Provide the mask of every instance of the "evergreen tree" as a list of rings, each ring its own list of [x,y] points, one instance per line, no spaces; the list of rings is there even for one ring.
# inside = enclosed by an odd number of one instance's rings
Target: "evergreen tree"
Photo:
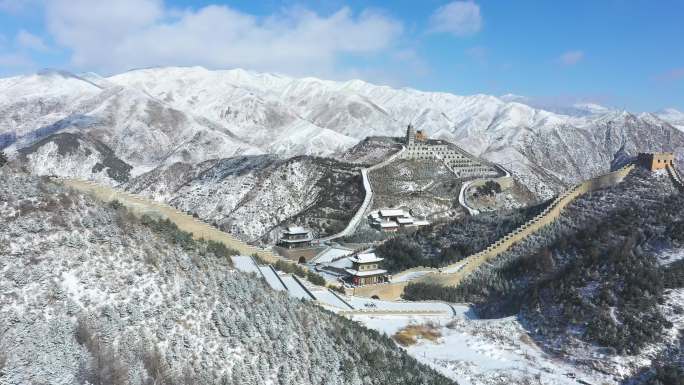
[[[8,158],[7,157],[2,150],[1,152],[0,150],[0,167],[2,167],[8,162]]]

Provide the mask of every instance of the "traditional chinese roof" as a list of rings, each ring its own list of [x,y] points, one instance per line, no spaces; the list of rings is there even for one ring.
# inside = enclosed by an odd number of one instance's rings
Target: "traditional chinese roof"
[[[393,228],[398,227],[398,224],[396,222],[392,221],[386,221],[380,223],[381,228]]]
[[[379,210],[379,212],[382,217],[404,217],[409,215],[403,211],[405,210],[397,209],[383,209]]]
[[[368,263],[379,262],[383,260],[383,258],[381,258],[377,257],[375,253],[360,253],[356,255],[349,258],[352,262],[359,263]]]
[[[381,275],[387,273],[387,270],[380,269],[363,271],[359,271],[351,269],[346,269],[346,272],[351,275],[355,276],[364,277],[368,276]]]
[[[286,230],[283,232],[285,233],[293,235],[300,234],[307,234],[311,231],[301,226],[288,226]]]
[[[400,224],[410,224],[414,222],[413,218],[397,218],[397,222]]]
[[[299,243],[312,241],[314,239],[311,237],[307,237],[303,238],[291,239],[284,238],[280,239],[280,242],[289,243]]]

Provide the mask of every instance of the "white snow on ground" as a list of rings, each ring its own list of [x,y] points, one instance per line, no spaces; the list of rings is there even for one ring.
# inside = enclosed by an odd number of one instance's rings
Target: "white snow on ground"
[[[359,297],[351,297],[343,296],[344,299],[356,309],[395,311],[429,311],[442,312],[445,314],[452,314],[455,312],[450,305],[442,302],[417,302],[387,301],[371,299]],[[464,307],[457,307],[456,312],[459,315],[459,308],[462,313],[468,312],[468,309]]]
[[[313,264],[318,264],[329,263],[345,256],[353,254],[354,251],[355,250],[338,246],[331,246],[318,255],[309,262]]]
[[[670,264],[684,258],[684,249],[670,249],[661,253],[657,256],[660,263],[664,265]]]
[[[258,266],[255,264],[253,259],[249,256],[232,256],[231,258],[233,262],[234,267],[241,272],[252,273],[260,274]]]
[[[283,275],[280,277],[287,288],[289,296],[297,298],[302,299],[311,299],[311,297],[298,282],[297,282],[293,276],[287,275]]]
[[[406,349],[408,353],[463,385],[516,384],[530,379],[531,383],[550,384],[577,384],[579,379],[591,384],[614,383],[611,379],[596,373],[585,373],[570,365],[548,355],[535,345],[515,318],[507,318],[492,320],[479,320],[474,317],[468,306],[460,305],[456,307],[458,316],[353,315],[353,319],[360,322],[368,327],[382,332],[390,336],[409,324],[433,323],[443,335],[436,344],[424,339]]]
[[[316,270],[317,274],[318,274],[325,279],[326,283],[334,285],[338,285],[342,284],[342,282],[340,278],[342,274],[335,274],[331,272],[327,271],[320,270]]]
[[[275,271],[271,266],[259,266],[259,269],[263,275],[266,281],[272,289],[279,291],[283,291],[288,290],[283,284]]]
[[[318,301],[325,305],[330,306],[341,309],[348,310],[352,310],[348,305],[337,296],[333,293],[327,290],[315,290],[311,291]]]
[[[392,276],[390,282],[394,283],[395,282],[400,282],[411,281],[431,272],[432,271],[426,270],[424,271],[416,271],[398,275]]]

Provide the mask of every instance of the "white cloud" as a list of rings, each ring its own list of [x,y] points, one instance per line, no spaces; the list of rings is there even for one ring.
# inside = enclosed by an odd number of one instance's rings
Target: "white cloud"
[[[479,5],[471,1],[454,1],[439,8],[433,13],[430,19],[430,32],[439,32],[450,33],[456,36],[467,36],[479,32],[482,26],[482,18]]]
[[[48,50],[48,48],[41,38],[26,31],[22,29],[17,33],[16,38],[16,42],[19,47],[35,51],[43,52]]]
[[[0,12],[17,13],[25,10],[31,6],[35,5],[41,0],[0,0]]]
[[[584,57],[584,52],[580,50],[575,50],[571,51],[568,51],[562,54],[558,58],[558,62],[566,66],[571,66],[576,64],[580,62]]]
[[[212,68],[244,67],[249,69],[284,72],[294,74],[328,74],[333,71],[341,55],[377,53],[391,47],[402,32],[402,26],[398,21],[377,12],[364,11],[357,15],[345,7],[332,14],[323,16],[302,8],[293,8],[265,17],[259,17],[241,12],[226,6],[211,5],[199,9],[187,10],[168,9],[161,0],[121,0],[109,2],[95,2],[87,0],[53,0],[47,4],[46,13],[48,28],[56,41],[72,51],[72,64],[78,68],[105,71],[115,71],[136,67],[162,65],[202,65]]]

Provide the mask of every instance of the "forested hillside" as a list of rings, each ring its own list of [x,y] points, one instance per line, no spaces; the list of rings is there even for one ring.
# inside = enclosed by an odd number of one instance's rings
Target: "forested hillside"
[[[523,209],[492,213],[484,213],[480,215],[463,217],[456,220],[430,225],[415,232],[403,233],[386,241],[377,248],[376,252],[384,258],[384,267],[391,272],[396,272],[416,266],[433,267],[441,267],[458,261],[468,256],[484,249],[490,244],[521,225],[544,209],[548,202]]]
[[[232,252],[214,243],[196,242],[169,223],[152,218],[136,219],[117,204],[105,205],[48,180],[24,175],[5,168],[0,169],[0,354],[0,382],[4,385],[49,383],[56,384],[388,384],[448,384],[453,383],[409,356],[388,338],[311,304],[287,298],[284,293],[271,291],[258,277],[235,272],[226,256]]]
[[[533,334],[551,350],[564,353],[580,347],[601,347],[602,354],[636,354],[652,344],[662,342],[674,348],[678,345],[678,332],[669,320],[668,312],[681,312],[682,262],[662,261],[657,257],[665,250],[681,250],[684,246],[684,195],[676,189],[666,174],[654,174],[637,168],[621,185],[582,196],[570,205],[560,220],[503,254],[491,264],[482,267],[459,287],[449,289],[423,284],[409,285],[404,296],[408,299],[436,298],[453,301],[466,301],[475,303],[481,315],[493,317],[518,314]]]

